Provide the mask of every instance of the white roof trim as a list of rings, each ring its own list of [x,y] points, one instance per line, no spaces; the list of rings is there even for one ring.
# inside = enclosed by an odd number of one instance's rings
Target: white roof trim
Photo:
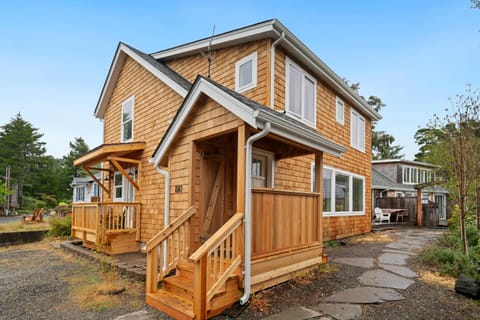
[[[272,124],[271,133],[309,147],[316,150],[327,152],[338,157],[348,149],[331,141],[309,130],[305,130],[298,125],[287,120],[273,115],[261,110],[253,110],[221,89],[201,77],[197,81],[184,102],[167,133],[153,156],[150,160],[156,167],[165,155],[195,103],[202,93],[208,96],[251,126],[256,129],[262,129],[267,121]]]
[[[103,118],[107,106],[112,94],[125,60],[126,56],[130,57],[152,74],[167,85],[184,98],[187,94],[188,91],[181,86],[176,82],[146,61],[140,56],[123,43],[120,43],[116,53],[99,99],[94,116],[98,118]]]
[[[262,23],[256,24],[214,36],[212,39],[208,38],[203,39],[151,54],[156,59],[170,60],[179,57],[193,54],[207,50],[210,41],[211,39],[213,49],[217,49],[225,47],[269,37],[275,39],[279,38],[283,31],[286,39],[278,44],[313,71],[316,76],[325,81],[341,94],[349,102],[358,110],[369,118],[375,120],[379,120],[382,118],[380,114],[374,110],[365,100],[356,93],[330,68],[312,51],[306,46],[291,32],[282,24],[278,20],[274,19]]]

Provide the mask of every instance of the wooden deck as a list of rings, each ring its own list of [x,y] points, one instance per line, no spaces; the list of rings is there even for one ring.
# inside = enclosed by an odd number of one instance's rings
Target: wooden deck
[[[72,205],[72,228],[71,233],[72,237],[83,240],[85,246],[106,252],[111,255],[139,251],[139,242],[140,232],[139,227],[141,204],[139,203],[119,202],[96,202],[92,203],[81,203]]]

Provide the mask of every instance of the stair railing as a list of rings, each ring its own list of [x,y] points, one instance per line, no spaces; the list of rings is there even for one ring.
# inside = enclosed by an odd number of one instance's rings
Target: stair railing
[[[190,256],[190,260],[195,264],[194,269],[194,310],[195,316],[199,319],[206,318],[207,306],[218,290],[225,284],[229,277],[233,275],[242,262],[243,248],[243,213],[237,213],[231,218],[217,231],[199,248]]]
[[[174,269],[181,260],[187,260],[189,256],[191,228],[191,218],[196,212],[196,207],[191,207],[169,225],[157,234],[149,241],[147,242],[145,250],[147,255],[146,286],[147,293],[153,293],[157,291],[157,286],[160,281]]]

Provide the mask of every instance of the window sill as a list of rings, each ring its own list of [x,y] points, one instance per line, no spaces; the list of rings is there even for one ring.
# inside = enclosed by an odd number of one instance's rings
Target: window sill
[[[338,217],[355,216],[365,216],[365,212],[323,212],[323,217]]]

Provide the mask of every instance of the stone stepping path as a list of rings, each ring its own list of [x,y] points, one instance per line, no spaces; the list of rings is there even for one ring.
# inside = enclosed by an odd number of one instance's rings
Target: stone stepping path
[[[378,269],[367,270],[359,279],[360,283],[364,285],[371,286],[396,289],[400,289],[404,290],[414,283],[414,281],[410,279],[400,276],[384,270]]]
[[[342,291],[324,299],[325,302],[343,303],[366,304],[378,303],[382,303],[388,301],[395,301],[402,300],[405,298],[395,290],[389,288],[367,287],[356,287],[358,288],[353,288]]]

